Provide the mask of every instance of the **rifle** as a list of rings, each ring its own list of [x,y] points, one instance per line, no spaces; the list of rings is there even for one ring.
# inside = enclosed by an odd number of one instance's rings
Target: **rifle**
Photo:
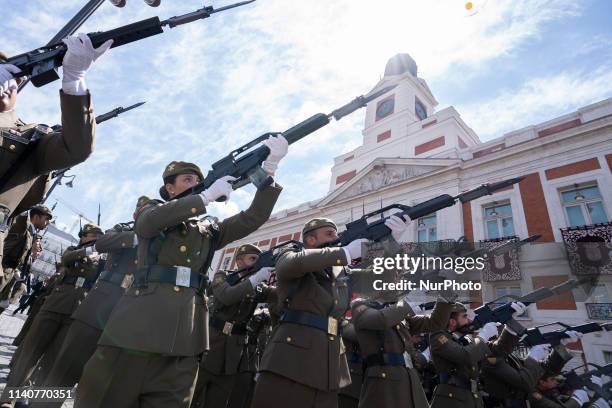
[[[105,0],[90,0],[49,42],[46,46],[50,46],[75,33],[82,25],[97,9]],[[18,92],[20,92],[30,80],[29,78],[20,83],[18,87]]]
[[[95,49],[110,39],[114,40],[111,49],[120,46],[162,33],[165,26],[172,28],[180,25],[207,18],[216,13],[251,3],[256,0],[248,0],[216,9],[210,6],[192,12],[160,21],[159,17],[154,17],[113,29],[109,31],[90,33],[88,35]],[[21,71],[13,76],[16,78],[28,75],[34,86],[40,87],[60,78],[56,70],[62,65],[64,56],[68,48],[61,40],[65,35],[52,43],[34,50],[10,58],[6,63],[16,65]]]
[[[258,259],[253,266],[229,273],[226,279],[226,282],[233,286],[265,267],[274,267],[278,256],[278,249],[289,246],[300,248],[304,247],[302,243],[294,240],[289,240],[273,247],[261,253]]]
[[[560,322],[556,322],[527,329],[525,333],[525,337],[521,339],[520,343],[530,347],[541,344],[550,344],[554,346],[560,345],[562,339],[569,338],[568,331],[574,331],[585,334],[589,333],[612,330],[612,323],[598,324],[600,323],[592,322],[575,326],[570,326]],[[540,329],[547,326],[556,324],[565,328],[559,330],[543,333]]]
[[[418,305],[422,310],[433,310],[435,306],[436,302],[437,301],[432,301],[428,302],[422,303]],[[460,301],[461,304],[467,305],[471,303],[470,301]]]
[[[382,217],[383,213],[392,209],[397,209],[401,211],[391,214],[400,217],[403,221],[407,218],[414,220],[424,216],[432,214],[444,208],[453,206],[459,200],[462,204],[484,196],[492,194],[499,190],[520,182],[525,177],[519,177],[494,183],[485,184],[475,189],[453,196],[446,194],[441,195],[414,206],[410,206],[401,204],[393,204],[365,214],[361,218],[346,224],[346,230],[340,233],[338,239],[328,244],[328,246],[332,246],[339,245],[343,246],[355,240],[364,238],[373,241],[380,241],[390,236],[391,231],[384,223],[390,217]],[[368,219],[377,216],[378,220],[368,224]]]
[[[106,121],[116,117],[123,113],[141,106],[147,102],[140,102],[125,108],[120,106],[110,111],[97,116],[95,119],[96,125]],[[41,204],[45,202],[49,197],[55,188],[60,184],[62,179],[67,171],[71,169],[70,167],[55,171],[51,175],[51,177],[56,179],[50,187],[41,202]],[[62,130],[62,126],[58,124],[53,126],[52,129],[57,132]],[[99,225],[99,219],[98,222]]]
[[[575,368],[564,374],[565,380],[565,384],[573,389],[579,389],[586,387],[595,392],[595,398],[602,397],[608,401],[609,401],[611,396],[607,387],[601,387],[595,384],[590,380],[591,376],[595,376],[599,377],[612,374],[612,363],[603,366],[599,366],[595,364],[589,363],[597,368],[580,375],[578,375]]]
[[[366,96],[362,95],[345,105],[327,114],[318,113],[283,132],[268,132],[256,138],[231,152],[225,157],[212,164],[211,169],[202,182],[174,197],[176,199],[194,194],[198,194],[210,187],[215,181],[225,176],[232,176],[237,178],[232,184],[234,190],[244,186],[251,182],[259,189],[271,184],[274,180],[260,167],[270,153],[268,146],[260,146],[249,152],[245,152],[272,136],[282,136],[287,140],[288,144],[292,144],[330,123],[332,118],[338,120],[363,107],[373,100],[393,89],[395,85],[381,89]],[[226,197],[221,197],[216,201],[225,201]]]
[[[510,305],[514,302],[521,302],[527,306],[531,304],[549,297],[568,291],[577,287],[582,284],[592,283],[592,278],[584,278],[579,280],[571,279],[564,282],[551,288],[544,287],[535,290],[510,302],[505,303],[499,307],[492,308],[498,298],[481,306],[474,310],[475,316],[473,321],[459,330],[461,333],[466,334],[476,331],[487,323],[492,322],[497,322],[507,324],[520,337],[528,330],[511,317],[515,311]],[[513,297],[510,295],[506,295],[502,297]]]

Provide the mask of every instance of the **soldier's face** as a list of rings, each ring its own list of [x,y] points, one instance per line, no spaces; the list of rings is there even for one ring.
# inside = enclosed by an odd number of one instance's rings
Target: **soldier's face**
[[[456,315],[456,317],[449,320],[449,324],[448,327],[450,332],[456,331],[469,324],[469,322],[468,314],[464,312]]]
[[[9,111],[13,109],[16,103],[18,86],[16,81],[13,79],[8,81],[8,87],[5,91],[0,94],[0,112]]]
[[[236,258],[236,264],[238,269],[241,269],[248,268],[254,265],[257,261],[259,257],[258,255],[252,254],[248,254],[244,255],[241,255]]]
[[[178,174],[173,184],[168,183],[164,185],[170,197],[173,198],[183,192],[198,184],[201,181],[199,176],[192,174]]]
[[[549,377],[545,379],[543,379],[538,381],[538,389],[543,392],[546,391],[550,390],[556,387],[557,387],[558,383],[555,377]]]
[[[326,244],[335,240],[338,239],[337,230],[330,226],[326,226],[317,229],[307,236],[304,241],[305,247],[310,249],[315,248],[319,248]]]
[[[45,215],[37,215],[33,215],[33,216],[31,220],[32,223],[36,229],[41,230],[45,229],[48,225],[50,221],[49,217]]]
[[[81,238],[81,242],[84,243],[90,242],[99,238],[101,234],[97,233],[85,233]]]

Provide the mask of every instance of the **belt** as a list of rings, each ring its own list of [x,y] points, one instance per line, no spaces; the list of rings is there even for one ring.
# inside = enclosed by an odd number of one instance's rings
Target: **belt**
[[[374,366],[399,366],[406,367],[406,363],[403,354],[399,353],[379,353],[377,354],[370,355],[365,358],[365,363],[367,367]]]
[[[341,334],[341,328],[338,323],[337,319],[327,316],[318,315],[303,311],[295,310],[286,310],[280,318],[280,322],[291,323],[312,327],[320,330],[334,336],[337,336]]]
[[[136,286],[143,286],[149,283],[169,283],[177,286],[188,287],[199,289],[200,285],[201,277],[200,273],[193,273],[190,267],[175,266],[151,265],[149,266],[138,270],[135,277],[135,282]]]
[[[102,271],[98,279],[100,281],[105,281],[113,284],[120,285],[123,281],[126,275],[124,273],[105,270],[106,271]]]
[[[348,351],[345,353],[347,360],[347,362],[350,363],[355,363],[359,364],[363,363],[363,360],[360,355],[354,352]]]
[[[247,323],[236,324],[232,322],[226,321],[215,317],[211,317],[209,325],[213,327],[222,332],[223,334],[228,335],[236,334],[239,335],[247,335]]]
[[[465,389],[475,394],[479,393],[478,392],[478,384],[476,380],[471,379],[465,380],[457,376],[446,373],[439,373],[440,384],[446,384],[454,386],[460,388]]]
[[[73,285],[78,288],[81,287],[85,288],[86,290],[90,290],[94,285],[96,281],[95,279],[93,280],[88,280],[83,277],[73,276],[65,276],[61,281],[62,284]]]

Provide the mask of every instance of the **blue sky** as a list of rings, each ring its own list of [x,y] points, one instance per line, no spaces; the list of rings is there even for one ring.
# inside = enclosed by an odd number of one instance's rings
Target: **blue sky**
[[[395,0],[259,0],[253,4],[170,30],[164,34],[108,51],[86,74],[97,114],[143,100],[148,104],[98,127],[95,151],[88,161],[74,168],[74,189],[58,186],[48,203],[59,201],[56,210],[58,227],[70,230],[77,218],[74,208],[94,221],[101,202],[103,228],[130,219],[136,200],[142,193],[156,198],[163,168],[171,160],[196,161],[205,171],[228,151],[265,132],[283,130],[317,112],[327,112],[372,89],[382,74],[386,61],[396,53],[407,52],[416,60],[420,72],[439,102],[438,110],[453,105],[484,142],[530,124],[538,123],[612,96],[612,1],[519,0],[474,1],[474,16],[465,12],[465,1]],[[364,114],[363,110],[332,124],[291,147],[289,155],[279,169],[277,179],[285,188],[276,210],[322,197],[327,193],[333,158],[361,144]],[[84,4],[86,0],[0,0],[4,27],[2,50],[10,56],[43,45]],[[105,30],[156,15],[163,19],[200,8],[203,3],[193,0],[162,0],[162,6],[152,9],[139,0],[128,0],[126,8],[118,9],[106,2],[80,30],[86,32]],[[43,88],[28,87],[19,96],[17,111],[26,122],[59,123],[58,81]],[[209,212],[222,218],[247,206],[254,190],[250,187],[233,192],[231,203],[214,205]],[[217,8],[230,2],[213,0]]]

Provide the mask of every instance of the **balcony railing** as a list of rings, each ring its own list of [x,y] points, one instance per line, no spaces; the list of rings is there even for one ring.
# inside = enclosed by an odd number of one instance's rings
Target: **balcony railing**
[[[586,308],[589,319],[604,320],[612,320],[612,303],[585,303]]]
[[[563,239],[567,252],[568,260],[573,273],[577,275],[612,275],[612,259],[609,254],[612,249],[612,222],[561,229]]]
[[[482,274],[484,282],[507,281],[512,281],[521,280],[522,277],[519,265],[519,248],[513,248],[500,255],[488,256]],[[519,239],[515,236],[511,237],[504,237],[499,239],[481,240],[479,244],[479,248],[483,248],[490,251],[509,242],[517,242]]]

